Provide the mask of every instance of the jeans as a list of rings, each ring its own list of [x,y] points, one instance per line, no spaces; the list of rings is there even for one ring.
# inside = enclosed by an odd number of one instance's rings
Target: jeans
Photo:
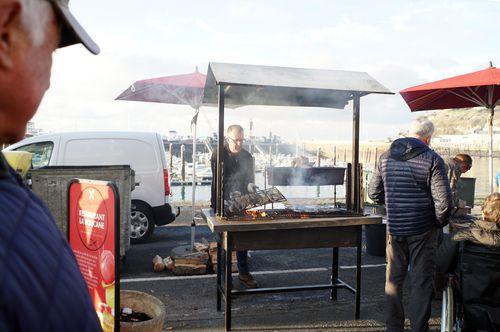
[[[246,250],[242,251],[237,251],[236,253],[237,259],[237,263],[239,275],[247,275],[249,274],[248,261],[248,257],[247,255],[248,251]]]
[[[435,255],[437,244],[438,230],[434,227],[433,229],[421,234],[409,236],[394,236],[390,235],[388,241],[386,248],[387,259],[385,292],[386,300],[386,323],[387,331],[404,331],[403,287],[406,275],[409,267],[411,293],[409,307],[409,315],[412,331],[428,331],[428,321],[430,317],[434,278],[436,268],[435,259]]]

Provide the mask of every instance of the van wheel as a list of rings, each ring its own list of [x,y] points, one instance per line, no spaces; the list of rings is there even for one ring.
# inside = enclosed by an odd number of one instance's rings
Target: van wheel
[[[142,243],[148,240],[154,231],[155,225],[153,214],[147,205],[141,202],[132,202],[131,218],[130,231],[130,237],[131,243]]]

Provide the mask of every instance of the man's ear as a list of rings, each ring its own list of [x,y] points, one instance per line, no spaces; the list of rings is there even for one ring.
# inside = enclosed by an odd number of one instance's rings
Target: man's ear
[[[18,26],[20,20],[21,10],[21,5],[19,0],[1,0],[0,3],[0,68],[11,68],[13,63],[12,56],[12,45],[15,40],[16,31],[19,27]]]
[[[424,138],[421,138],[421,142],[422,140],[426,145],[430,145],[431,140],[431,136],[428,136]]]

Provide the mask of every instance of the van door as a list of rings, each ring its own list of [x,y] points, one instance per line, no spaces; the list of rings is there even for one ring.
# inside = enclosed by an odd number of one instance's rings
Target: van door
[[[160,134],[157,133],[156,136],[157,143],[160,156],[161,167],[163,170],[163,181],[164,203],[170,203],[171,183],[171,175],[169,172],[167,164],[166,153],[165,146],[162,138]]]

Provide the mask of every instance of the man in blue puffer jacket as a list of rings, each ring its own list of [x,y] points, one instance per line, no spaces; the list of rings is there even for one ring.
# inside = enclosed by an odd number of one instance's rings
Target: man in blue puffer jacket
[[[385,292],[386,296],[386,323],[387,331],[404,331],[404,313],[402,299],[403,286],[407,271],[411,272],[411,295],[409,313],[412,331],[427,331],[430,314],[435,270],[435,253],[437,245],[438,230],[447,224],[452,208],[451,192],[443,159],[435,152],[428,147],[434,130],[433,122],[425,118],[418,118],[411,123],[408,137],[395,140],[388,151],[382,154],[369,186],[369,196],[375,203],[386,205],[389,237],[386,249],[387,260]]]
[[[73,252],[57,227],[49,211],[39,198],[24,186],[18,175],[8,166],[2,153],[0,153],[0,331],[100,331],[101,327],[89,295],[88,289],[79,270]],[[57,48],[81,42],[94,53],[98,53],[98,48],[69,13],[68,0],[0,0],[0,145],[12,143],[23,138],[28,120],[33,116],[44,93],[49,88],[52,52]]]

